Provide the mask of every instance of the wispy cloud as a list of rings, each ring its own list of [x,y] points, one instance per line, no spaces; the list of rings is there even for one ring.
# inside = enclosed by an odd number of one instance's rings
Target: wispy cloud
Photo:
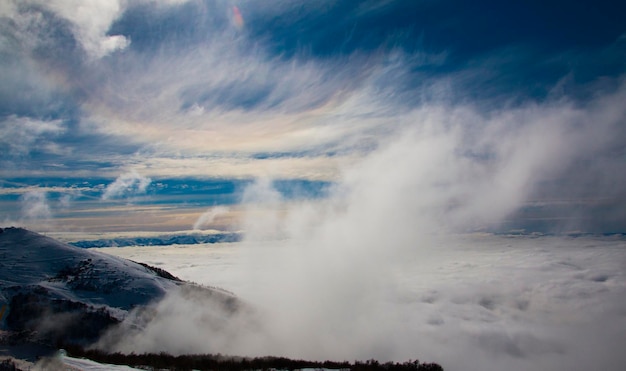
[[[48,187],[36,186],[20,186],[18,187],[4,187],[0,188],[0,195],[22,195],[27,193],[36,192],[50,193],[69,194],[69,195],[79,193],[82,191],[94,192],[94,189],[90,187],[68,187],[52,186]]]
[[[37,191],[32,191],[22,195],[20,198],[22,210],[22,218],[28,222],[39,221],[47,221],[51,218],[52,214],[47,198],[47,194],[45,192]]]
[[[198,230],[203,229],[212,225],[216,218],[229,212],[230,208],[222,206],[217,206],[209,209],[199,216],[197,220],[194,222],[193,229]]]
[[[112,183],[106,187],[102,195],[102,200],[108,200],[122,198],[127,198],[145,193],[147,188],[153,180],[149,178],[141,175],[135,171],[133,170],[121,175]]]
[[[0,120],[0,145],[7,149],[9,153],[15,156],[20,156],[27,155],[30,151],[43,150],[53,145],[55,137],[65,132],[66,128],[62,120],[39,120],[27,117],[20,117],[12,115],[4,120]]]

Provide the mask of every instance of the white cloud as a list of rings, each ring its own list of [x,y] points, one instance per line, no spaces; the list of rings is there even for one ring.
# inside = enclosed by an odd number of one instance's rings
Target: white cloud
[[[62,120],[50,120],[48,121],[13,115],[0,122],[0,145],[7,149],[10,154],[19,156],[27,154],[35,149],[40,150],[50,149],[51,140],[58,135],[63,134],[66,130]],[[36,144],[37,148],[33,148]]]
[[[281,195],[273,186],[271,179],[267,177],[260,177],[253,184],[247,187],[242,197],[242,204],[246,206],[249,210],[242,222],[242,229],[252,238],[256,240],[275,240],[284,237],[283,227],[281,226],[282,202],[283,200]]]
[[[132,170],[121,175],[112,183],[107,186],[103,193],[102,198],[103,200],[107,200],[119,198],[125,198],[135,196],[146,192],[147,187],[151,184],[151,179],[140,174],[133,170]]]
[[[215,342],[203,346],[197,341],[207,328],[201,326],[185,340],[188,347],[233,354],[273,354],[300,357],[348,359],[361,358],[399,359],[416,358],[441,362],[446,369],[469,370],[586,369],[600,364],[603,369],[618,369],[625,359],[614,345],[626,340],[614,325],[623,323],[625,283],[623,278],[624,242],[577,239],[508,238],[464,235],[459,232],[480,230],[503,220],[541,191],[546,183],[557,182],[559,192],[547,195],[558,200],[578,193],[571,174],[589,181],[597,173],[608,179],[624,179],[590,169],[605,169],[604,160],[623,170],[623,160],[610,154],[620,146],[626,108],[618,103],[626,90],[622,88],[579,107],[567,102],[539,104],[483,112],[474,106],[426,105],[393,117],[404,128],[383,136],[376,147],[360,160],[343,168],[328,199],[293,204],[283,202],[268,176],[262,177],[244,192],[243,204],[252,205],[241,226],[246,233],[239,282],[244,289],[241,295],[261,307],[261,327],[244,326],[236,319]],[[152,337],[132,336],[119,349],[133,352],[133,341],[140,339],[139,349],[157,351],[170,346],[159,342],[164,324],[185,323],[185,316],[164,316],[148,327]],[[596,195],[603,195],[605,189],[615,189],[602,187],[591,190]],[[606,339],[595,345],[593,339]]]
[[[344,155],[359,155],[387,142],[389,138],[428,124],[432,127],[445,126],[439,136],[455,135],[452,130],[460,131],[454,149],[490,156],[489,151],[495,151],[500,156],[491,166],[511,165],[508,173],[500,172],[499,187],[523,183],[511,178],[529,176],[531,161],[545,162],[544,172],[550,172],[550,164],[568,160],[566,154],[597,146],[592,141],[612,141],[604,133],[617,127],[609,121],[624,119],[619,104],[610,103],[624,96],[624,83],[615,91],[599,95],[582,108],[564,99],[487,110],[477,104],[449,104],[454,85],[444,87],[446,79],[415,90],[415,94],[424,97],[410,108],[394,95],[394,88],[406,78],[413,61],[400,53],[389,61],[379,61],[358,56],[325,61],[283,60],[273,57],[259,49],[246,48],[245,42],[225,33],[193,48],[180,50],[149,61],[128,57],[124,62],[125,74],[108,71],[111,76],[102,92],[123,91],[123,96],[100,95],[86,103],[94,124],[93,129],[102,134],[122,136],[151,149],[144,161],[151,162],[155,158],[195,162],[199,153],[214,156],[207,171],[229,168],[243,176],[261,176],[253,170],[267,162],[247,159],[246,155],[262,152],[333,152],[335,157],[318,156],[320,173],[336,174],[336,163]],[[242,97],[251,91],[260,91],[247,107]],[[604,104],[617,118],[611,118],[599,108]],[[579,146],[578,142],[586,135],[590,139]],[[595,120],[602,122],[597,129],[591,122]],[[230,167],[233,162],[244,166]]]
[[[210,227],[213,222],[220,216],[229,213],[229,207],[219,206],[209,208],[206,212],[205,212],[194,222],[193,229],[198,230],[206,228],[207,226]]]
[[[41,220],[46,221],[51,218],[52,214],[47,198],[46,192],[36,191],[31,191],[24,194],[20,197],[22,212],[22,218],[28,221],[39,221]]]
[[[119,71],[101,71],[110,76],[102,90],[96,91],[85,105],[94,124],[91,128],[102,134],[121,136],[152,148],[158,148],[159,153],[171,157],[181,153],[192,157],[200,153],[227,154],[247,154],[259,152],[317,151],[349,148],[373,137],[372,130],[383,127],[388,131],[396,126],[396,120],[384,116],[394,109],[377,99],[375,87],[368,86],[375,78],[368,72],[355,72],[354,65],[367,70],[369,64],[374,72],[381,69],[365,58],[358,58],[320,63],[302,60],[284,60],[266,53],[260,48],[249,48],[245,41],[226,33],[217,35],[205,43],[187,49],[162,52],[162,57],[146,60],[137,55],[127,55],[118,65]]]
[[[90,58],[100,58],[109,54],[114,51],[123,49],[129,45],[130,41],[125,37],[121,35],[112,35],[110,36],[106,34],[112,24],[123,12],[128,2],[121,0],[97,0],[93,1],[67,0],[53,0],[40,3],[53,11],[61,17],[71,22],[74,36],[86,52]]]

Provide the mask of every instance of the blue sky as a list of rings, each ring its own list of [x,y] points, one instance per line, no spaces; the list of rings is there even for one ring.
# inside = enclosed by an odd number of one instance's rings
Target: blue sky
[[[272,179],[283,202],[345,202],[368,180],[382,194],[401,191],[403,195],[424,195],[417,212],[437,210],[441,222],[462,230],[512,228],[624,232],[626,219],[622,206],[626,205],[626,112],[624,108],[626,59],[626,6],[613,1],[546,2],[456,1],[417,1],[141,0],[137,1],[9,0],[0,4],[0,219],[5,224],[24,224],[38,228],[107,230],[125,227],[113,219],[129,217],[128,229],[168,230],[190,226],[208,208],[226,205],[232,214],[246,205],[246,189],[258,179]],[[242,14],[243,23],[236,23],[234,7]],[[143,216],[147,207],[158,222]],[[395,171],[413,176],[393,178]]]

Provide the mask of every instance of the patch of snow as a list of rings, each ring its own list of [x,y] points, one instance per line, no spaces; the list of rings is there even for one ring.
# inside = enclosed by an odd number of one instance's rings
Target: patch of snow
[[[139,370],[141,369],[133,368],[128,366],[122,365],[104,364],[100,363],[87,359],[79,358],[75,358],[67,356],[61,355],[59,358],[63,365],[82,371],[128,371]]]

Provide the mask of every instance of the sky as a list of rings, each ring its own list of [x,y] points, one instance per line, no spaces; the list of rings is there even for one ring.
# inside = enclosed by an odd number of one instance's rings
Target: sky
[[[417,357],[455,369],[559,369],[623,369],[624,317],[624,236],[597,236],[626,232],[626,6],[615,1],[254,0],[7,0],[0,2],[0,224],[19,225],[41,232],[141,235],[181,231],[232,230],[246,232],[241,242],[218,253],[244,252],[219,272],[197,268],[185,278],[235,291],[267,311],[269,332],[252,333],[246,321],[229,323],[241,327],[211,339],[234,353],[284,352],[298,357],[397,358]],[[156,341],[142,350],[207,351],[206,330],[197,323],[220,314],[173,295],[156,309],[162,314],[140,339]],[[187,268],[221,264],[229,259],[214,259],[206,245],[197,256],[179,246],[167,248],[162,258],[149,251],[136,257],[184,274]],[[172,345],[162,334],[190,330]],[[179,266],[174,254],[186,255]]]
[[[423,212],[433,216],[433,226],[459,231],[624,232],[626,224],[626,106],[626,37],[625,6],[613,1],[387,1],[125,0],[7,0],[0,4],[0,219],[4,225],[23,225],[37,230],[96,231],[219,229],[245,229],[247,210],[287,212],[294,205],[330,205],[341,208],[360,201],[367,187],[377,187],[378,204],[360,203],[364,213],[387,213],[391,218]],[[385,202],[397,193],[405,196],[400,210]],[[276,203],[262,198],[269,194],[276,195]]]

